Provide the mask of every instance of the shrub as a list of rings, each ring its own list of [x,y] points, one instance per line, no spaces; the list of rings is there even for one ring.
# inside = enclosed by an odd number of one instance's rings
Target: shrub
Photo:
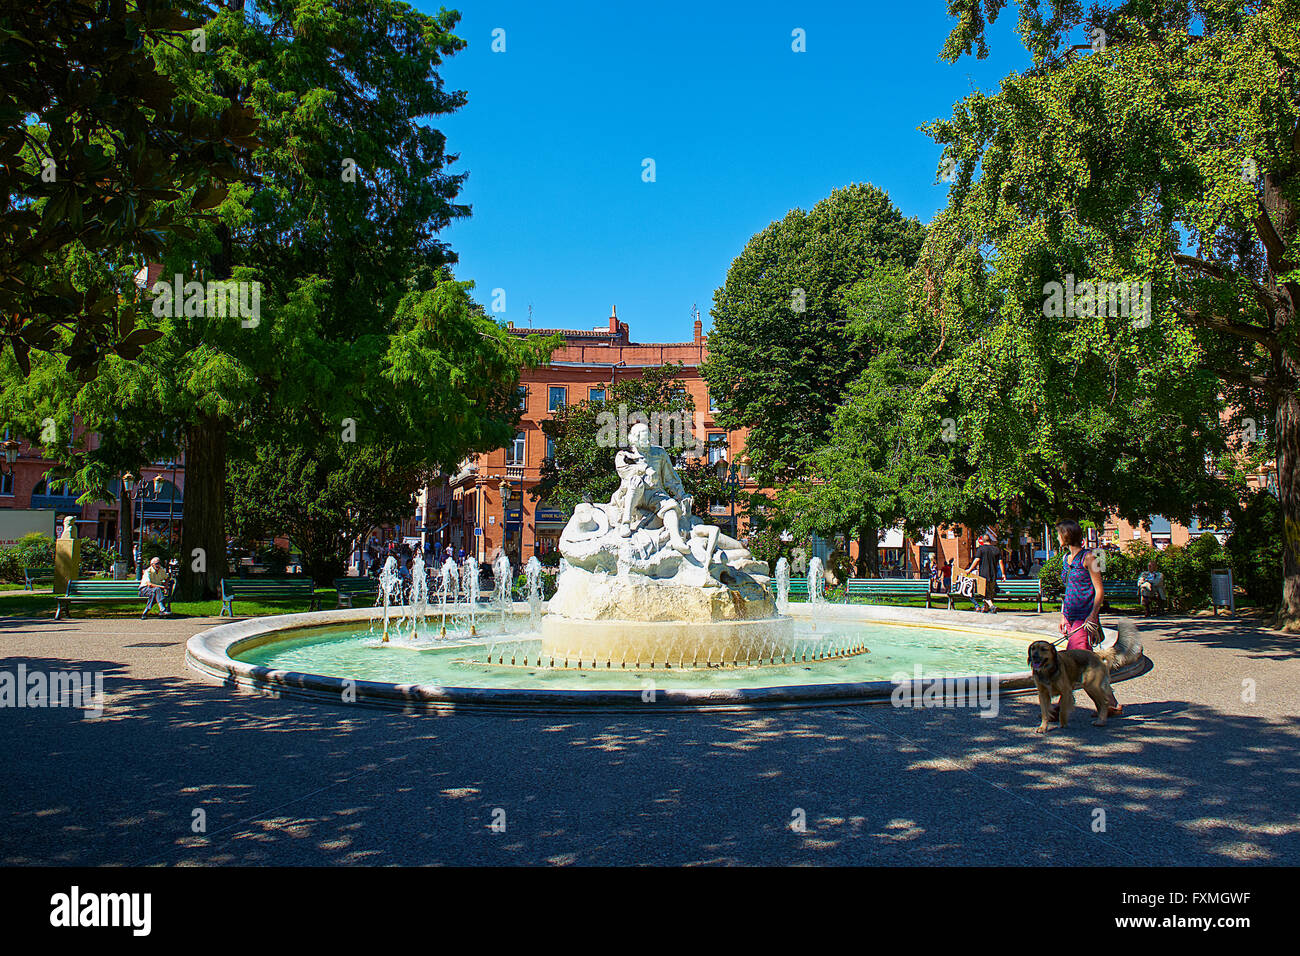
[[[1279,601],[1282,590],[1283,524],[1280,504],[1274,496],[1265,490],[1259,490],[1233,518],[1233,531],[1227,541],[1226,548],[1235,583],[1241,586],[1253,602],[1264,607],[1274,607]]]
[[[1156,561],[1158,570],[1165,575],[1166,592],[1174,609],[1189,610],[1208,605],[1210,590],[1210,570],[1224,566],[1226,557],[1214,534],[1205,534],[1193,540],[1185,547],[1173,547],[1160,551],[1141,541],[1131,542],[1122,552],[1107,551],[1102,579],[1106,581],[1135,581],[1152,560]],[[1039,577],[1044,595],[1058,601],[1064,597],[1064,587],[1061,580],[1065,551],[1058,551],[1041,566]]]
[[[274,545],[259,548],[256,552],[257,562],[266,567],[272,575],[285,575],[290,556],[287,549]]]
[[[23,569],[27,567],[54,567],[54,540],[49,536],[36,531],[24,536],[12,547],[0,550],[0,579],[10,582],[19,582],[24,580]]]

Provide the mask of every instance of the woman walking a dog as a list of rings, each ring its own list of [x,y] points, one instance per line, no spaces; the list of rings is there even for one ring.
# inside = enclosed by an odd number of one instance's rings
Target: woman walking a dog
[[[1082,529],[1076,521],[1067,519],[1059,522],[1056,527],[1060,545],[1069,550],[1063,559],[1062,581],[1065,591],[1061,612],[1060,633],[1067,638],[1067,649],[1090,650],[1103,639],[1098,615],[1104,594],[1102,578],[1094,553],[1082,545]],[[1112,692],[1109,703],[1109,716],[1119,716],[1123,712]],[[1058,703],[1052,707],[1053,720],[1059,712]]]

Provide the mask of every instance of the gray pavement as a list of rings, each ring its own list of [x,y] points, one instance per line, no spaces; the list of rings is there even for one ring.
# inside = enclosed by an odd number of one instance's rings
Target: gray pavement
[[[7,864],[765,864],[1300,864],[1300,640],[1236,618],[1173,618],[1141,626],[1154,671],[1115,688],[1127,715],[1099,729],[1086,718],[1043,739],[1034,735],[1036,700],[1011,700],[990,720],[964,710],[898,710],[881,706],[695,715],[599,714],[562,716],[408,715],[267,698],[201,682],[183,666],[184,642],[217,619],[16,619],[0,610],[0,669],[104,671],[107,707],[96,720],[71,709],[0,708],[0,862]],[[192,832],[197,809],[206,816],[206,833]],[[1254,702],[1242,700],[1245,681],[1253,682]],[[805,833],[790,825],[802,811]]]

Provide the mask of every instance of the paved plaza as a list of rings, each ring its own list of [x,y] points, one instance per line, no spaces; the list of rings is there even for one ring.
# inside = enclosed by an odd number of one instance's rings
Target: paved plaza
[[[1086,718],[1043,739],[1032,734],[1038,704],[1027,697],[1006,701],[993,719],[965,710],[910,711],[883,706],[685,715],[600,714],[552,716],[414,715],[266,698],[200,682],[184,665],[184,642],[217,619],[27,619],[0,616],[0,669],[103,671],[106,695],[104,716],[90,720],[74,709],[0,708],[5,773],[0,788],[0,860],[5,864],[148,865],[209,864],[848,864],[931,865],[1063,863],[1077,865],[1297,864],[1300,860],[1300,669],[1294,663],[1300,640],[1240,619],[1197,617],[1143,622],[1141,636],[1155,669],[1115,688],[1127,714],[1104,729],[1089,725],[1091,704],[1079,696]],[[199,809],[206,815],[206,834],[191,830]],[[1243,702],[1244,681],[1253,681],[1254,701]],[[803,812],[805,832],[790,825]]]

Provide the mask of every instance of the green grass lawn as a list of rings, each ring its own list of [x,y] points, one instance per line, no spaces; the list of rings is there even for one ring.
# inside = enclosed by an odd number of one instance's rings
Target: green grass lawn
[[[54,617],[55,599],[50,593],[7,597],[0,601],[0,617]],[[113,603],[98,605],[91,603],[70,605],[70,615],[73,619],[92,617],[120,618],[139,617],[145,603],[142,599],[135,604]],[[305,612],[310,610],[309,602],[303,600],[269,603],[235,600],[233,607],[236,617],[248,617]],[[172,606],[173,617],[215,617],[220,615],[222,603],[219,599],[199,602],[175,601]],[[333,609],[336,605],[336,591],[330,588],[316,590],[318,609]],[[150,617],[157,613],[151,610]]]

